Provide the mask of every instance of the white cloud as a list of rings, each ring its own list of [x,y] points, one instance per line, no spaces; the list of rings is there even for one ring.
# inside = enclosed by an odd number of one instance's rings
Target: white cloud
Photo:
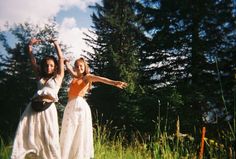
[[[70,18],[66,17],[66,19],[65,17],[61,25],[62,28],[72,28],[76,26],[76,22],[75,18],[71,17]]]
[[[4,26],[6,22],[10,25],[16,23],[20,23],[29,22],[35,24],[42,25],[48,22],[48,19],[51,18],[56,17],[59,12],[63,10],[66,11],[73,7],[76,7],[84,11],[87,9],[88,5],[95,4],[93,3],[97,2],[101,0],[0,0],[0,29],[3,30],[5,29]],[[82,39],[84,37],[83,32],[89,33],[87,28],[80,28],[76,27],[76,20],[73,18],[64,18],[62,24],[58,24],[59,28],[60,39],[66,44],[71,47],[70,51],[77,57],[81,54],[83,49],[91,51]],[[79,16],[78,14],[74,16]]]
[[[1,28],[7,21],[9,24],[16,23],[22,23],[26,21],[29,21],[33,23],[43,23],[47,21],[50,18],[56,15],[60,10],[61,9],[60,0],[52,0],[54,1],[48,0],[21,0],[19,1],[15,0],[11,0],[3,1],[5,0],[0,0],[0,24]]]
[[[93,4],[99,0],[0,0],[0,27],[2,27],[7,21],[9,24],[16,23],[21,23],[27,21],[29,21],[33,23],[40,24],[47,22],[48,19],[53,17],[57,15],[59,11],[63,10],[67,10],[73,7],[77,7],[81,10],[85,11],[89,5]]]
[[[88,28],[80,28],[76,27],[76,23],[75,19],[71,17],[72,18],[65,18],[63,21],[61,26],[59,26],[59,39],[65,44],[70,47],[70,49],[66,51],[68,51],[72,53],[70,57],[71,58],[75,59],[82,55],[84,55],[82,50],[91,51],[93,50],[87,45],[83,39],[84,38],[85,38],[84,32],[85,33],[89,35],[90,35]]]

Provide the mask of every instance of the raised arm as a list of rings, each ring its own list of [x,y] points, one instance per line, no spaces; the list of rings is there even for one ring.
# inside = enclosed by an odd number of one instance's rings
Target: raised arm
[[[87,74],[85,77],[90,83],[95,82],[99,82],[110,85],[117,87],[121,89],[125,88],[125,86],[126,88],[128,84],[125,82],[112,80],[105,77],[98,76],[90,74]]]
[[[75,72],[72,66],[70,65],[68,60],[65,60],[64,63],[65,64],[67,69],[71,75],[71,76],[76,77],[78,77],[76,70]]]
[[[49,40],[49,42],[52,42],[54,44],[58,58],[58,62],[59,66],[58,71],[58,76],[62,79],[64,76],[64,60],[62,52],[59,44],[57,40]]]
[[[36,61],[36,59],[33,54],[33,48],[32,50],[33,45],[34,45],[40,42],[41,40],[34,38],[32,38],[29,43],[28,46],[28,53],[32,67],[33,71],[35,72],[37,77],[39,77],[40,72],[40,68]]]

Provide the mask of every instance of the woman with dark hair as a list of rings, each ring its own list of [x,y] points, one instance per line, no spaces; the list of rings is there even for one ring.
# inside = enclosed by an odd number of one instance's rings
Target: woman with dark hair
[[[28,47],[29,51],[28,52],[32,66],[32,68],[36,74],[37,82],[38,89],[32,98],[21,117],[14,140],[12,154],[10,159],[24,159],[28,157],[30,158],[51,159],[60,159],[61,157],[60,147],[59,140],[59,131],[57,111],[55,105],[58,100],[58,92],[60,88],[64,75],[64,61],[62,52],[58,43],[56,40],[49,40],[49,42],[53,43],[55,47],[58,56],[58,60],[53,56],[47,56],[43,58],[40,65],[37,64],[32,50],[32,46],[42,41],[34,38],[30,40]]]
[[[53,62],[54,62],[56,67],[55,68],[54,75],[55,77],[58,71],[57,68],[58,70],[57,66],[58,68],[58,62],[56,58],[54,56],[50,55],[46,55],[42,60],[40,64],[40,67],[42,71],[41,72],[41,77],[45,77],[49,76],[50,78],[51,74],[48,74],[47,70],[43,69],[47,64],[48,59],[49,60],[53,60]]]
[[[84,97],[86,93],[91,87],[92,83],[99,82],[117,87],[121,89],[125,88],[127,85],[127,83],[120,81],[116,81],[103,77],[90,74],[90,70],[88,65],[84,58],[78,58],[74,64],[74,69],[65,59],[65,64],[68,70],[73,77],[73,78],[70,84],[68,95],[68,102],[64,112],[61,130],[60,139],[62,159],[90,159],[94,157],[93,137],[92,120],[90,108]]]

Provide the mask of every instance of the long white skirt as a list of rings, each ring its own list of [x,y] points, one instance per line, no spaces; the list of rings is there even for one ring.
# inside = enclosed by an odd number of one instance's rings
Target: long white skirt
[[[60,137],[62,159],[89,159],[94,157],[93,138],[92,122],[91,111],[89,106],[85,100],[81,97],[77,97],[77,98],[72,100],[68,102],[64,112]]]
[[[11,159],[24,159],[26,154],[31,153],[32,153],[36,154],[39,159],[59,159],[61,158],[59,138],[59,134],[58,119],[57,112],[54,102],[49,108],[44,111],[40,112],[36,112],[32,109],[30,104],[27,106],[23,114],[19,123],[14,141]]]

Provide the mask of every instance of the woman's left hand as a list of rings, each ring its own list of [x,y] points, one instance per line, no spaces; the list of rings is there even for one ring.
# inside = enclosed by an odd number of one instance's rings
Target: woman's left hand
[[[119,81],[115,81],[115,86],[121,89],[125,88],[129,85],[125,82]]]

